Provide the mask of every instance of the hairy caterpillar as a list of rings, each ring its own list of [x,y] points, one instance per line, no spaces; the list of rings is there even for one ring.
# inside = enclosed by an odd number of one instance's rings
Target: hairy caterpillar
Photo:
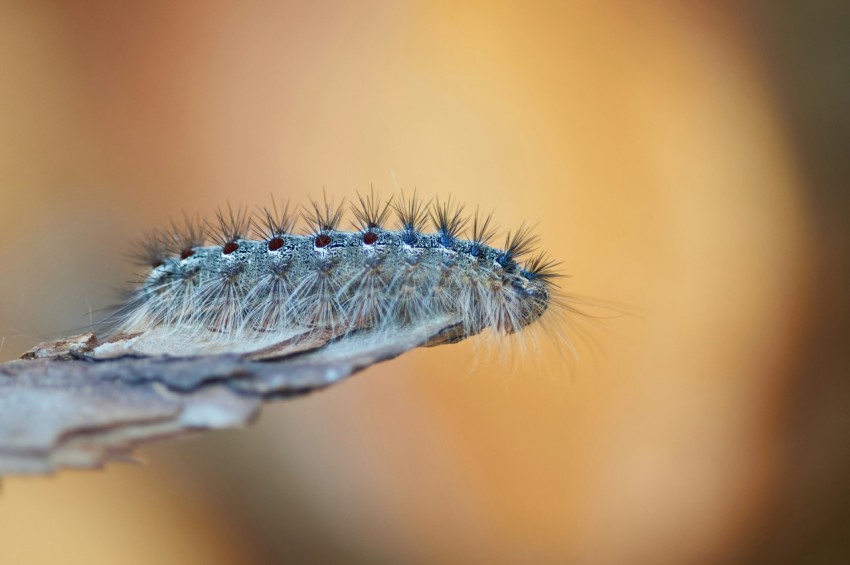
[[[204,223],[190,218],[166,231],[152,233],[136,246],[134,257],[151,270],[107,322],[111,335],[140,334],[155,328],[158,340],[174,353],[250,349],[284,340],[297,341],[318,332],[336,337],[356,330],[392,333],[427,320],[444,318],[455,323],[454,341],[491,329],[497,335],[515,334],[544,318],[556,319],[569,309],[557,295],[557,263],[534,249],[538,239],[525,223],[508,234],[501,248],[491,246],[496,231],[490,215],[464,214],[464,206],[451,200],[426,202],[415,195],[382,201],[373,192],[358,196],[352,207],[355,231],[340,230],[347,205],[313,201],[300,212],[307,230],[296,234],[298,211],[275,205],[252,217],[243,209],[220,210],[213,221]],[[392,215],[397,219],[393,230],[387,226]],[[425,233],[429,220],[435,231]]]

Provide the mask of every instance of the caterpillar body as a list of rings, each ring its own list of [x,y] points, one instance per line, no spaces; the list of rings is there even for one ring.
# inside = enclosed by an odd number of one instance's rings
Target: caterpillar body
[[[557,295],[557,264],[541,252],[533,253],[537,238],[525,224],[507,236],[503,247],[490,246],[495,234],[491,215],[464,215],[464,206],[450,200],[425,202],[415,195],[381,202],[372,191],[352,204],[355,231],[340,230],[346,206],[329,204],[326,197],[301,211],[308,230],[295,233],[296,215],[287,204],[280,213],[276,205],[251,218],[244,209],[220,211],[213,222],[186,221],[184,226],[151,235],[136,247],[136,257],[151,269],[108,322],[112,335],[138,334],[152,329],[176,351],[248,348],[325,331],[337,337],[359,329],[390,333],[440,317],[456,321],[458,340],[489,328],[497,335],[515,334],[562,305]],[[392,214],[398,219],[394,230],[386,226]],[[429,218],[435,231],[424,232]]]

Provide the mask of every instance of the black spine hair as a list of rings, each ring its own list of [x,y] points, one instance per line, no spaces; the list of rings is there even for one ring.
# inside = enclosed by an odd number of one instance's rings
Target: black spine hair
[[[362,231],[365,232],[383,227],[392,209],[393,197],[382,203],[376,195],[373,187],[370,187],[370,193],[364,196],[357,192],[358,203],[353,203],[351,208],[356,220],[355,226]]]
[[[417,239],[417,235],[424,227],[428,214],[428,203],[421,200],[417,195],[416,189],[408,200],[402,191],[398,201],[393,204],[399,223],[399,228],[403,232],[403,242],[409,245],[415,243]]]
[[[244,207],[239,207],[235,209],[227,202],[226,211],[220,208],[216,212],[215,223],[207,222],[206,226],[207,236],[210,240],[223,247],[227,248],[246,236],[252,224],[250,217],[247,211]]]
[[[529,280],[541,280],[548,284],[555,284],[556,280],[565,276],[558,271],[563,262],[553,260],[544,250],[536,254],[527,260],[522,271],[522,275]]]
[[[497,229],[492,220],[493,213],[491,212],[485,217],[480,212],[479,208],[477,208],[472,218],[472,224],[470,232],[471,244],[469,253],[476,258],[481,252],[483,247],[488,245],[495,235]]]
[[[178,225],[172,218],[171,223],[171,230],[167,237],[167,242],[168,248],[171,253],[180,257],[180,259],[186,259],[194,254],[194,248],[203,246],[205,238],[203,225],[197,216],[190,217],[184,213],[182,225]]]
[[[262,225],[257,226],[256,233],[261,237],[266,240],[278,239],[285,235],[291,234],[296,220],[295,216],[290,210],[290,203],[287,199],[281,211],[272,195],[272,203],[271,208],[267,207],[263,208],[261,221]]]
[[[439,235],[440,244],[445,247],[450,247],[454,241],[464,229],[469,219],[463,215],[464,205],[457,203],[453,203],[450,196],[448,200],[442,203],[436,198],[430,212],[431,219]]]
[[[504,267],[508,267],[514,264],[517,259],[533,251],[540,238],[532,232],[532,227],[523,222],[516,231],[508,233],[504,247],[504,251],[498,258],[499,263]]]
[[[160,231],[152,231],[133,242],[128,257],[137,265],[153,268],[161,267],[169,257],[167,242]]]
[[[312,209],[305,208],[302,213],[304,219],[309,226],[312,234],[317,235],[332,231],[336,231],[340,225],[345,209],[345,200],[343,199],[338,207],[334,207],[333,202],[328,201],[327,195],[323,190],[323,198],[321,204],[310,198],[310,205]]]

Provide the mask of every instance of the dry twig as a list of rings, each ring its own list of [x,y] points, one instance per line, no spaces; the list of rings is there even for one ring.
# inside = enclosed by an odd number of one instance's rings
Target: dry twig
[[[283,344],[257,352],[241,354],[228,353],[187,357],[138,355],[132,348],[135,336],[126,336],[102,345],[92,333],[41,344],[20,359],[0,365],[0,475],[49,473],[64,467],[96,468],[111,460],[128,458],[136,444],[211,429],[247,425],[257,416],[264,401],[301,395],[332,385],[372,364],[392,358],[418,346],[453,342],[465,337],[455,321],[446,319],[378,338],[367,331],[340,336],[321,336],[305,346],[303,341],[297,346]]]

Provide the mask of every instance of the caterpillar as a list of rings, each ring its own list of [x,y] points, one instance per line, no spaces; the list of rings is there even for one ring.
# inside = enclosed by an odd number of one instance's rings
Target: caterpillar
[[[172,221],[171,229],[153,232],[138,242],[132,254],[136,262],[149,269],[114,314],[106,320],[109,335],[132,335],[155,329],[159,338],[181,352],[248,348],[322,332],[335,337],[359,330],[392,333],[427,320],[442,318],[456,321],[456,341],[489,330],[500,337],[520,333],[543,318],[559,318],[568,308],[558,294],[558,265],[546,252],[534,250],[539,240],[527,223],[507,234],[501,248],[492,245],[497,232],[492,214],[466,213],[466,206],[451,199],[423,201],[417,194],[382,200],[373,191],[357,195],[350,205],[330,203],[327,196],[300,209],[274,202],[251,216],[245,208],[221,208],[211,221],[185,216],[182,225]],[[353,231],[340,229],[347,210],[352,214]]]

